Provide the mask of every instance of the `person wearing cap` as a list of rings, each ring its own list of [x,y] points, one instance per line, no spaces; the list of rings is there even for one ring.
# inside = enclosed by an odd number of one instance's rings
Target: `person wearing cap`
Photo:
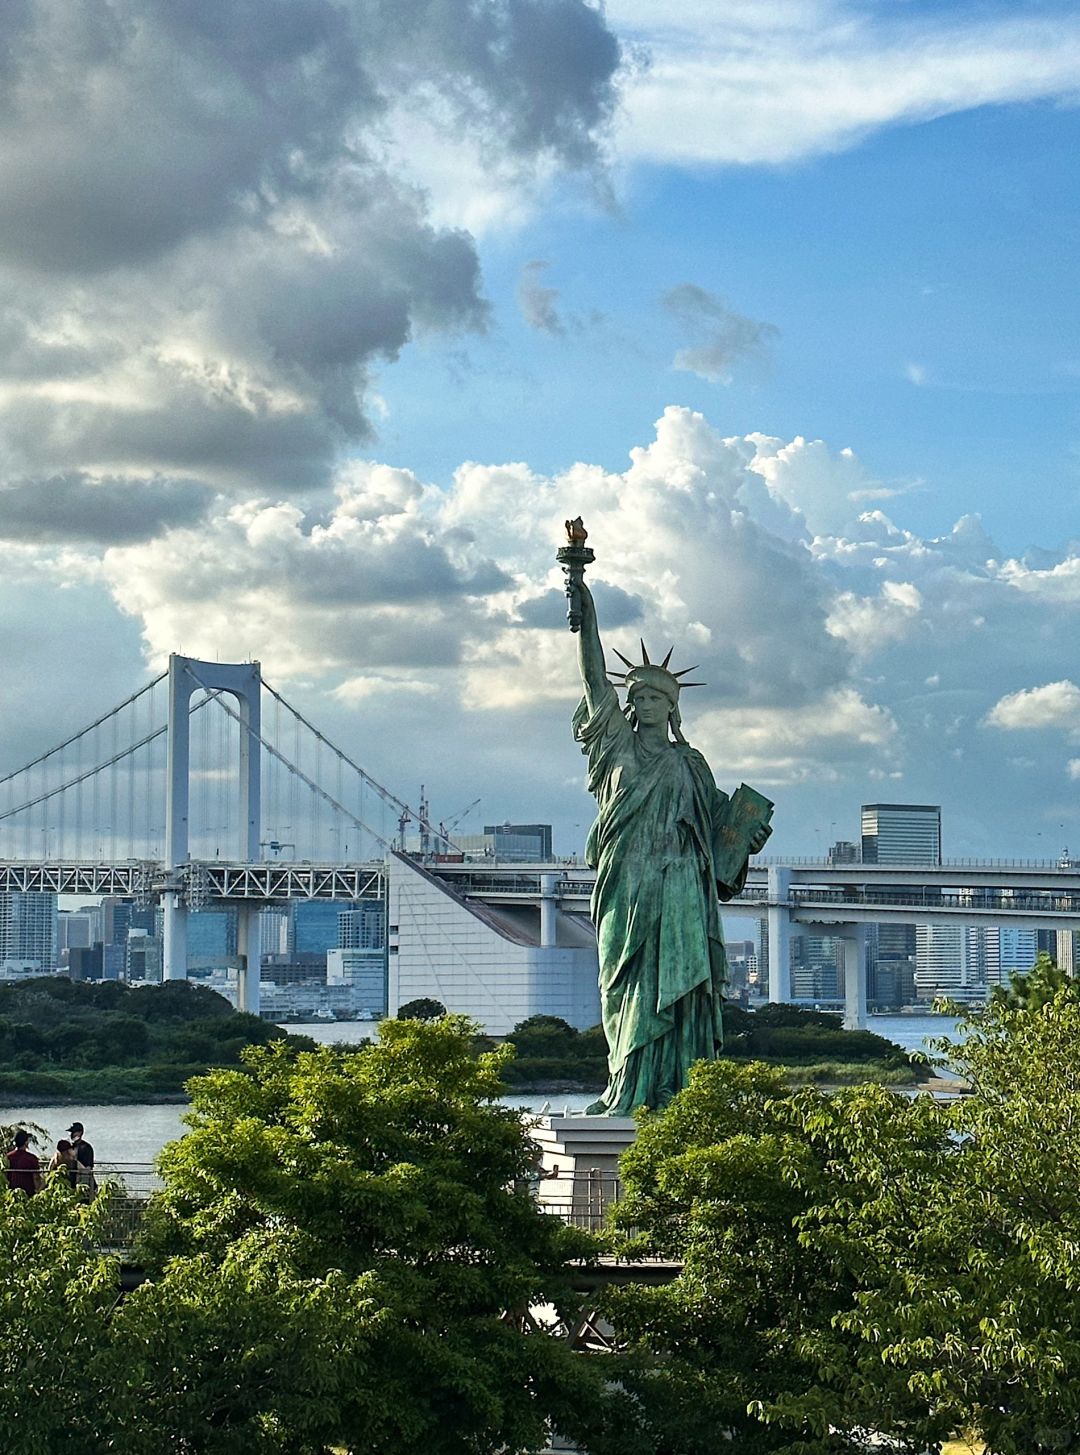
[[[14,1134],[12,1149],[7,1152],[6,1159],[8,1165],[7,1178],[9,1187],[14,1190],[20,1190],[30,1197],[40,1189],[41,1183],[40,1162],[36,1155],[28,1151],[29,1134],[21,1129]]]
[[[80,1122],[75,1122],[69,1127],[68,1132],[77,1162],[77,1185],[95,1189],[96,1184],[93,1174],[95,1156],[93,1146],[83,1138],[84,1128]]]

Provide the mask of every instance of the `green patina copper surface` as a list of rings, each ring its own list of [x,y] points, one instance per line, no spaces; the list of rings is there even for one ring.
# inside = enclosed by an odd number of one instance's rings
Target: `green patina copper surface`
[[[574,716],[574,732],[589,760],[588,785],[598,803],[598,816],[587,841],[586,858],[597,871],[592,907],[598,938],[602,1011],[609,1053],[609,1085],[589,1112],[625,1116],[639,1106],[662,1107],[685,1085],[691,1063],[716,1056],[722,1044],[721,997],[727,974],[718,898],[728,899],[743,886],[748,858],[767,838],[771,803],[744,786],[731,798],[718,789],[706,759],[682,738],[678,708],[678,680],[663,667],[636,668],[626,674],[631,698],[627,715],[607,677],[591,596],[578,571],[568,572],[570,607],[580,626],[579,657],[585,694]]]

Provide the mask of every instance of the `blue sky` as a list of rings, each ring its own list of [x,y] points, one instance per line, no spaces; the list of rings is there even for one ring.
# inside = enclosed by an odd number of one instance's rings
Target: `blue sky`
[[[883,131],[843,153],[772,167],[641,167],[625,178],[616,213],[587,208],[579,197],[481,245],[486,289],[495,309],[490,334],[458,351],[440,343],[412,349],[379,380],[391,414],[380,430],[383,449],[427,478],[446,481],[463,458],[525,459],[547,473],[584,458],[618,470],[642,428],[674,400],[705,412],[720,431],[817,436],[855,449],[881,480],[913,488],[903,514],[911,528],[937,534],[973,508],[1012,547],[1060,542],[1074,532],[1080,481],[1080,289],[1072,286],[1080,224],[1076,158],[1080,153],[1080,113],[1048,102],[980,109]],[[722,296],[738,311],[777,327],[766,356],[721,386],[671,368],[678,332],[660,306],[660,294],[687,280]],[[522,270],[533,258],[547,262],[543,285],[557,289],[568,332],[558,337],[527,328],[513,301]],[[1039,501],[1034,513],[1029,484],[1038,439]]]
[[[1043,855],[1080,842],[1080,529],[1080,300],[1075,265],[1080,237],[1080,20],[1072,7],[837,0],[615,0],[488,0],[457,13],[424,0],[400,0],[392,15],[370,0],[264,0],[254,29],[244,0],[108,0],[74,14],[65,0],[34,0],[11,29],[0,137],[0,529],[7,568],[0,592],[9,652],[0,712],[0,766],[10,768],[130,692],[175,650],[222,660],[259,656],[270,679],[402,798],[426,784],[438,817],[481,795],[479,819],[553,820],[560,849],[580,849],[591,810],[568,725],[577,686],[553,557],[563,517],[583,512],[592,532],[606,638],[626,652],[643,636],[704,665],[685,723],[724,786],[751,781],[777,799],[775,849],[804,854],[856,832],[858,804],[879,799],[943,803],[946,853]]]

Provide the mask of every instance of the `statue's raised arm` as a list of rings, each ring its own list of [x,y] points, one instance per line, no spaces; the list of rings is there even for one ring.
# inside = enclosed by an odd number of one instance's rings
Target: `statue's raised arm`
[[[749,855],[761,848],[769,833],[770,801],[743,785],[731,799],[718,789],[706,759],[683,737],[678,699],[683,688],[699,685],[682,679],[696,669],[669,670],[672,650],[660,661],[651,661],[643,643],[639,665],[616,652],[627,670],[615,672],[626,692],[625,711],[607,671],[592,597],[582,578],[593,557],[581,519],[567,522],[567,543],[556,554],[565,571],[569,628],[578,635],[578,659],[585,695],[574,716],[574,733],[589,761],[588,788],[597,800],[598,816],[589,837],[585,858],[597,870],[591,912],[597,933],[602,1014],[609,1055],[609,1082],[603,1096],[588,1110],[593,1114],[629,1115],[637,1106],[661,1107],[685,1085],[691,1063],[716,1056],[722,1041],[721,1010],[726,964],[717,894],[731,897],[743,883]]]
[[[594,560],[594,552],[584,544],[588,535],[580,516],[572,521],[566,521],[567,543],[556,553],[566,575],[567,615],[570,630],[578,635],[578,661],[586,702],[590,713],[594,713],[605,695],[611,691],[591,592],[584,582],[584,568]]]

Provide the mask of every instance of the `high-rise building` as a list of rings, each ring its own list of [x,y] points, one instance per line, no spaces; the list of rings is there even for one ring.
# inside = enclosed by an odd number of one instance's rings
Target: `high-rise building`
[[[105,945],[125,945],[130,928],[144,930],[149,936],[159,933],[158,919],[161,912],[152,905],[140,905],[130,899],[107,896],[101,902],[101,922],[100,937]]]
[[[69,963],[68,972],[69,978],[76,981],[87,980],[99,980],[103,978],[103,945],[99,942],[91,947],[70,947],[69,952]]]
[[[288,951],[290,955],[320,954],[325,957],[327,952],[339,946],[339,918],[343,910],[350,909],[352,905],[330,900],[295,900],[290,903],[290,918]]]
[[[287,953],[289,941],[289,911],[284,905],[268,905],[259,912],[259,930],[261,954],[266,955],[282,955]]]
[[[337,948],[328,952],[326,982],[327,986],[350,986],[354,991],[356,1007],[364,1016],[374,1018],[385,1015],[387,1007],[387,972],[386,957],[381,949]]]
[[[57,950],[87,949],[100,939],[100,911],[95,907],[74,911],[58,911],[57,928]]]
[[[915,977],[918,999],[930,1003],[940,996],[962,1001],[979,1002],[984,1001],[990,988],[1001,982],[1001,943],[999,929],[992,927],[958,924],[921,924],[916,927],[916,956]]]
[[[238,914],[234,907],[222,909],[204,910],[189,914],[187,922],[187,963],[189,969],[222,968],[234,963],[237,955],[238,929]]]
[[[51,893],[26,893],[15,891],[0,892],[0,966],[9,972],[52,973],[56,970],[57,906],[56,894]]]
[[[1035,962],[1038,951],[1037,938],[1038,930],[1009,926],[1001,926],[998,931],[1000,944],[1000,984],[1007,984],[1015,974],[1030,972]]]
[[[123,978],[130,982],[160,983],[163,977],[163,943],[161,938],[143,928],[133,928],[128,931]],[[105,979],[113,978],[110,964],[104,964],[103,975]]]
[[[937,865],[941,863],[941,811],[939,805],[889,804],[864,804],[861,809],[862,825],[862,863],[891,865],[912,864]]]
[[[899,804],[878,803],[861,805],[861,860],[866,864],[900,865],[916,864],[937,865],[941,863],[941,811],[939,805]],[[868,998],[880,1008],[893,1008],[924,996],[917,984],[917,939],[915,925],[883,923],[873,927],[868,938]]]
[[[1054,957],[1059,968],[1066,971],[1069,975],[1076,976],[1078,959],[1077,952],[1077,932],[1070,929],[1058,929],[1055,934]]]
[[[807,934],[792,937],[791,991],[794,998],[817,1001],[837,999],[843,997],[843,944],[834,936]]]
[[[383,951],[385,944],[385,903],[381,900],[372,900],[340,911],[338,916],[339,934],[337,948]]]

